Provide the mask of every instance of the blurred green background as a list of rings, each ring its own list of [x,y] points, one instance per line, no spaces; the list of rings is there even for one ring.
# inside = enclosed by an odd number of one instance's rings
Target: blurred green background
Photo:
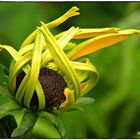
[[[97,85],[87,96],[92,96],[96,101],[96,103],[92,105],[88,105],[84,106],[85,113],[80,111],[60,114],[66,129],[66,134],[65,138],[138,138],[137,132],[140,131],[140,68],[140,37],[133,36],[122,42],[88,56],[99,71],[101,77]],[[140,3],[138,2],[75,2],[36,2],[17,2],[0,2],[0,44],[6,44],[12,46],[18,50],[19,47],[24,39],[39,25],[41,20],[47,23],[60,16],[74,5],[80,8],[81,15],[70,19],[62,25],[57,28],[58,31],[62,31],[74,25],[85,28],[90,27],[94,28],[107,27],[118,27],[124,29],[131,28],[140,29]],[[0,63],[5,65],[8,68],[11,58],[4,50],[0,55]],[[40,121],[38,130],[42,128],[41,133],[35,130],[33,133],[33,137],[41,138],[46,132],[49,133],[49,128],[44,128]]]

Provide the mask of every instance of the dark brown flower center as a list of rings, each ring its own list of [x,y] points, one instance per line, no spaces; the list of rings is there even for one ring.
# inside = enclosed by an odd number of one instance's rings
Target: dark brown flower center
[[[64,103],[65,99],[64,90],[66,87],[67,86],[65,81],[62,76],[55,71],[52,70],[47,68],[41,68],[40,70],[39,77],[40,78],[38,78],[40,82],[45,95],[46,103],[46,105],[47,109],[51,109],[52,107],[56,107],[58,108],[63,101]],[[19,86],[25,75],[25,74],[26,73],[22,72],[17,76],[16,81],[16,90],[17,90]],[[38,100],[37,96],[36,91],[35,91],[31,101],[31,107],[35,107],[34,108],[38,107]]]

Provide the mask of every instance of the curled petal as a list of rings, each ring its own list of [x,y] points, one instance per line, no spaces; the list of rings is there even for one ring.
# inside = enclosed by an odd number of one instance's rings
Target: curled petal
[[[61,36],[60,35],[57,41],[59,45],[61,48],[61,49],[65,49],[67,46],[69,42],[74,36],[77,32],[79,32],[79,30],[78,30],[79,28],[77,28],[71,27],[68,31],[64,32],[66,33]],[[43,52],[42,57],[41,66],[42,64],[42,66],[47,64],[49,61],[53,60],[53,58],[48,48]]]
[[[18,61],[17,61],[12,65],[11,66],[10,71],[11,69],[9,77],[9,83],[12,83],[12,85],[10,85],[12,90],[13,88],[15,90],[16,89],[15,85],[16,87],[15,83],[16,82],[12,80],[15,80],[17,75],[18,75],[19,71],[21,71],[21,69],[30,59],[31,61],[31,54],[33,53],[30,52],[26,54],[18,59]]]
[[[80,82],[81,91],[80,96],[82,96],[91,90],[97,83],[99,79],[99,74],[95,67],[89,60],[90,59],[84,59],[82,60],[80,61],[82,62],[77,62],[71,61],[71,63],[79,76],[77,77],[79,78],[81,83]]]
[[[34,92],[36,86],[36,82],[37,84],[40,68],[41,57],[42,49],[42,39],[41,34],[42,33],[38,32],[34,45],[32,59],[31,68],[30,75],[28,80],[25,94],[24,101],[25,106],[30,107],[30,102]],[[40,92],[37,92],[38,95],[39,93],[38,97],[41,97],[41,103],[40,105],[42,106],[39,106],[39,109],[41,109],[45,108],[45,97],[43,93],[42,95],[42,91],[40,95]],[[42,87],[39,86],[38,88],[40,89]],[[38,90],[40,91],[42,90]]]
[[[62,103],[60,107],[59,108],[60,111],[64,111],[69,110],[71,106],[75,103],[74,92],[75,91],[68,89],[70,88],[66,88],[64,91],[64,94],[66,98],[66,101]]]
[[[71,17],[79,15],[80,13],[77,11],[80,9],[75,6],[74,6],[64,14],[58,18],[51,22],[45,25],[49,28],[56,28],[54,27],[58,26],[67,20]],[[31,43],[34,39],[38,31],[38,29],[37,29],[29,35],[22,44],[21,47],[21,48]]]
[[[71,65],[69,60],[58,43],[55,38],[51,33],[47,27],[43,22],[42,24],[44,28],[44,30],[43,30],[40,28],[39,28],[43,34],[46,41],[47,44],[48,42],[48,48],[55,62],[58,66],[71,81],[73,85],[75,91],[74,95],[76,100],[79,97],[80,93],[80,83],[75,71]]]

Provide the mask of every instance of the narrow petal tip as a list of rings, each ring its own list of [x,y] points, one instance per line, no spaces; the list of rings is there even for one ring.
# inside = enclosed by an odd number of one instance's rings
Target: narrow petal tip
[[[79,8],[75,6],[73,6],[67,13],[69,16],[70,17],[78,15],[80,15],[79,11],[78,13],[79,9]]]
[[[71,12],[75,12],[79,11],[79,8],[77,6],[73,6],[70,10]]]

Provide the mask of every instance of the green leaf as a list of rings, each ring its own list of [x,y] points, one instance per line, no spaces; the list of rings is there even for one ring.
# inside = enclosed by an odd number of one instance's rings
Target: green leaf
[[[36,138],[43,139],[41,138],[45,139],[43,138],[48,139],[54,139],[58,138],[56,139],[61,139],[61,137],[59,133],[55,127],[46,119],[42,117],[38,117],[37,121],[35,125],[29,138]]]
[[[7,86],[5,85],[2,86],[1,84],[0,89],[0,96],[1,96],[5,97],[9,99],[13,99],[14,97],[12,96],[12,92],[11,94]]]
[[[65,135],[65,129],[63,124],[61,120],[59,119],[61,118],[56,117],[57,124],[56,127],[58,131],[62,137],[62,139]]]
[[[12,133],[11,137],[18,137],[16,138],[20,137],[24,138],[28,136],[28,135],[32,130],[36,122],[37,118],[37,117],[34,113],[30,112],[25,112],[25,113],[22,119],[20,124],[19,125]]]
[[[6,73],[7,69],[6,68],[4,65],[0,64],[0,85],[8,85],[8,77]]]
[[[89,97],[81,97],[77,100],[76,104],[93,104],[95,101],[93,98]]]
[[[68,110],[67,111],[67,112],[74,111],[79,111],[84,112],[84,109],[79,105],[83,105],[92,104],[96,101],[92,98],[90,97],[81,97],[76,101],[75,105],[74,105]]]
[[[13,116],[11,115],[9,115],[5,117],[0,120],[0,138],[11,138],[11,133],[17,126],[17,124]]]
[[[39,116],[44,118],[48,120],[58,131],[62,138],[63,136],[64,138],[65,132],[65,130],[63,125],[60,119],[56,116],[50,113],[44,111],[40,111],[42,112],[39,112]]]
[[[10,114],[10,111],[18,110],[21,109],[19,105],[15,102],[14,101],[10,101],[10,102],[0,105],[0,119],[9,114]]]
[[[67,112],[75,111],[79,111],[84,112],[84,109],[81,107],[75,105],[71,107]]]

